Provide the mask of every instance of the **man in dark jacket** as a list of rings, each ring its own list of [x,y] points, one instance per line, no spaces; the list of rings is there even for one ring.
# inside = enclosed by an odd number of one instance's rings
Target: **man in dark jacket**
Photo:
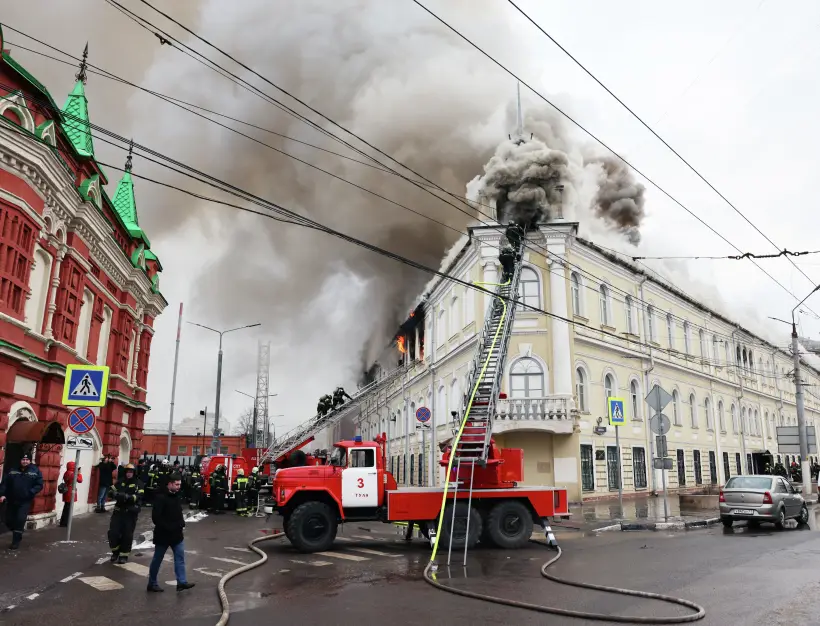
[[[183,530],[185,525],[180,494],[181,478],[178,474],[171,474],[162,490],[157,493],[152,513],[152,520],[155,526],[154,535],[155,552],[149,568],[148,592],[160,592],[165,590],[158,585],[157,576],[165,554],[170,546],[174,557],[174,568],[177,584],[177,591],[182,591],[194,587],[195,583],[187,583],[184,558],[184,539]]]
[[[112,552],[111,561],[120,564],[126,563],[130,555],[134,532],[140,510],[139,502],[144,490],[135,475],[135,468],[131,463],[124,467],[124,476],[111,489],[110,493],[115,502],[115,506],[110,522],[108,534],[109,544]]]
[[[19,469],[7,469],[0,484],[0,503],[6,502],[6,524],[12,532],[11,550],[18,549],[23,536],[25,524],[33,499],[43,488],[43,478],[39,469],[32,463],[29,454],[24,454],[20,462]]]
[[[113,475],[114,471],[117,467],[111,455],[106,455],[100,462],[97,467],[99,474],[97,504],[96,513],[105,513],[105,504],[107,495],[113,484]]]

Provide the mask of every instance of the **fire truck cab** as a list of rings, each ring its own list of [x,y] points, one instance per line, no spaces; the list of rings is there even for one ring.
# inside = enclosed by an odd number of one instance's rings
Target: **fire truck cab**
[[[296,548],[306,553],[327,550],[334,542],[339,524],[352,521],[407,522],[418,526],[427,538],[435,530],[442,505],[443,487],[411,487],[399,489],[395,479],[385,466],[386,437],[380,435],[373,441],[363,442],[360,437],[336,443],[326,465],[283,468],[275,473],[273,488],[275,507],[282,516],[286,536]],[[552,516],[569,515],[566,490],[547,487],[518,487],[523,473],[523,455],[520,449],[499,449],[493,442],[489,460],[482,466],[457,476],[455,466],[451,473],[452,488],[448,489],[448,499],[442,525],[441,540],[447,545],[452,534],[454,546],[467,544],[470,548],[480,541],[503,548],[521,548],[531,537],[533,524]],[[468,490],[472,487],[472,502],[468,505]],[[441,463],[446,466],[448,458],[446,454]]]

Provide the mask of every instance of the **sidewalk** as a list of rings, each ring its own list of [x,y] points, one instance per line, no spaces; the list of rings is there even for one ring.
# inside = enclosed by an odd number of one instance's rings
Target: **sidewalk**
[[[11,551],[7,549],[12,534],[7,532],[0,535],[0,577],[3,582],[0,592],[0,606],[15,605],[34,594],[41,594],[73,574],[88,568],[101,558],[107,558],[108,552],[107,533],[111,514],[88,513],[73,521],[71,543],[65,541],[66,529],[58,527],[26,532],[19,550]],[[141,535],[152,528],[150,508],[140,514],[134,540],[135,546],[142,539]]]
[[[648,496],[624,499],[622,513],[618,500],[608,501],[596,501],[570,507],[571,520],[563,525],[575,527],[585,531],[601,531],[601,529],[633,529],[638,530],[650,525],[654,528],[659,524],[661,529],[680,529],[692,527],[703,527],[716,523],[717,511],[701,510],[681,510],[679,497],[675,494],[669,494],[667,502],[667,516],[664,510],[664,496]]]

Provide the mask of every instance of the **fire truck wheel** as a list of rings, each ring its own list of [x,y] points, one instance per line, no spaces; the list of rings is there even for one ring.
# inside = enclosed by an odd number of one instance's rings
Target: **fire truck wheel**
[[[466,503],[460,502],[455,505],[455,525],[452,533],[453,541],[452,546],[456,548],[463,548],[466,540],[467,547],[471,549],[475,547],[482,533],[483,524],[479,511],[474,507],[470,508]],[[445,508],[440,539],[444,547],[449,547],[451,531],[453,527],[453,504],[451,503]],[[468,510],[470,510],[469,529],[467,527]]]
[[[487,528],[486,533],[491,542],[498,547],[504,549],[516,549],[524,547],[528,543],[533,531],[532,515],[526,506],[518,501],[511,500],[499,502],[491,509],[486,519]]]
[[[309,553],[328,550],[334,542],[337,530],[337,524],[336,517],[328,505],[322,502],[314,501],[300,504],[290,516],[288,525],[289,531],[288,538],[298,550]]]

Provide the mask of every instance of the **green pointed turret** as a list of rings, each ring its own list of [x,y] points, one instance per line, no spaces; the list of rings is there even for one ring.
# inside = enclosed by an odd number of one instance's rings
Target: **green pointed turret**
[[[89,124],[88,103],[85,95],[83,82],[78,80],[63,109],[65,114],[64,129],[76,150],[83,156],[94,157],[94,149]]]
[[[126,228],[131,236],[142,239],[147,245],[151,245],[146,235],[139,226],[134,190],[133,180],[130,171],[127,169],[118,184],[111,202]]]

